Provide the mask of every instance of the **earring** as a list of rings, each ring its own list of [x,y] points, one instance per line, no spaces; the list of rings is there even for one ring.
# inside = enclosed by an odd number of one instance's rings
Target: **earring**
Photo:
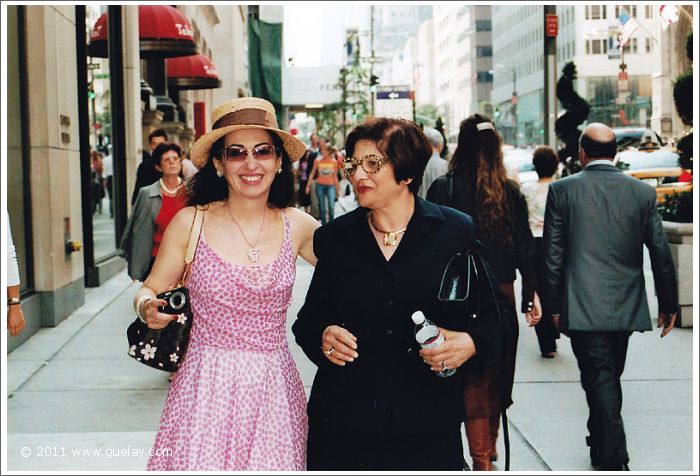
[[[223,177],[223,172],[219,169],[217,167],[216,172],[217,176],[219,177]]]
[[[282,170],[282,166],[280,165],[276,172],[277,174],[281,174]]]

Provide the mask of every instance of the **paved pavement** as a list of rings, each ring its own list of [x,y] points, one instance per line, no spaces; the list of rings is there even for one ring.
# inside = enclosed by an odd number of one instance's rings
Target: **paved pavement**
[[[132,300],[138,286],[122,272],[100,287],[87,290],[86,304],[55,328],[43,328],[7,357],[7,456],[3,460],[3,471],[113,471],[144,470],[168,389],[167,374],[140,365],[127,356],[125,329],[133,319]],[[694,340],[692,329],[676,329],[662,340],[658,331],[632,335],[623,382],[624,401],[623,410],[632,470],[697,472],[698,464],[694,451],[693,380]],[[540,358],[534,330],[521,324],[513,407],[509,411],[511,443],[511,469],[518,471],[592,471],[585,442],[587,410],[584,393],[578,381],[578,369],[567,337],[562,337],[556,359]],[[293,304],[289,312],[289,327],[303,301],[313,268],[301,261],[298,265]],[[315,368],[290,338],[293,353],[308,394]],[[647,279],[652,313],[656,312],[652,281]],[[497,471],[504,468],[502,458],[496,464]],[[498,451],[503,455],[501,438]]]

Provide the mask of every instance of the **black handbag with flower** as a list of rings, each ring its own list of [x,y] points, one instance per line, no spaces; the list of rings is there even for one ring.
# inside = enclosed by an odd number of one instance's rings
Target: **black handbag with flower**
[[[196,209],[191,227],[185,257],[185,269],[176,289],[158,295],[157,298],[168,300],[166,293],[170,296],[169,306],[175,308],[180,312],[177,318],[169,323],[164,329],[151,329],[138,317],[129,326],[127,330],[127,337],[129,345],[128,354],[137,361],[153,368],[169,372],[174,372],[178,370],[185,356],[189,341],[193,318],[187,290],[185,286],[196,251],[201,232],[204,213]]]

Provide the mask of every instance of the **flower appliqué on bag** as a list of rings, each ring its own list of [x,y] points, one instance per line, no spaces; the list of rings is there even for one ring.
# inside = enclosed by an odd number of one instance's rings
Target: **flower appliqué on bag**
[[[177,354],[175,353],[171,353],[169,357],[170,357],[170,361],[175,363],[177,362],[179,358]]]
[[[136,345],[131,345],[133,346],[130,346],[128,351],[129,355],[134,356],[136,355]]]
[[[187,316],[184,314],[179,314],[177,320],[178,323],[180,324],[184,324],[187,320]]]
[[[155,354],[157,349],[157,347],[153,347],[149,344],[146,344],[143,349],[141,349],[140,353],[144,355],[144,360],[149,361],[147,360],[151,359],[155,358]]]

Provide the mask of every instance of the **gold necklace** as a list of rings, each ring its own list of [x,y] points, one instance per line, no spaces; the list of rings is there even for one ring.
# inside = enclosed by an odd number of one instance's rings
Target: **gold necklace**
[[[386,246],[398,246],[399,243],[397,239],[399,235],[403,234],[406,231],[407,227],[397,231],[385,231],[378,228],[373,218],[373,213],[369,212],[369,220],[371,225],[373,229],[380,233],[384,233],[383,240],[383,244]]]
[[[178,183],[174,190],[167,188],[162,178],[159,179],[159,182],[162,189],[169,195],[174,195],[178,192],[178,188],[182,182],[182,178],[178,177]]]
[[[241,234],[246,242],[250,247],[247,253],[247,256],[250,262],[254,263],[258,261],[261,251],[256,245],[260,238],[263,230],[266,218],[267,212],[267,207],[265,210],[258,235],[254,242],[250,242],[245,235],[242,228],[234,217],[229,206],[225,205],[231,218],[236,226],[237,226]]]

